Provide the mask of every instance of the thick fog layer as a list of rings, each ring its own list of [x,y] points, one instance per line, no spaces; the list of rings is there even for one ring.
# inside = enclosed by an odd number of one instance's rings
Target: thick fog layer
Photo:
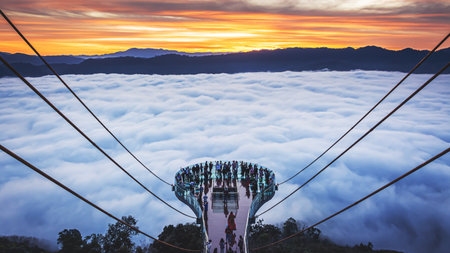
[[[322,152],[351,126],[403,77],[404,73],[367,71],[346,72],[300,72],[162,76],[156,75],[68,75],[63,77],[90,107],[133,152],[157,174],[171,182],[175,173],[180,167],[207,160],[243,160],[259,164],[274,170],[279,183],[301,169]],[[139,227],[156,237],[166,224],[193,222],[165,206],[138,186],[77,133],[17,78],[1,78],[0,83],[0,143],[89,199],[118,216],[131,215],[137,218]],[[421,163],[449,146],[450,138],[450,75],[439,77],[370,135],[309,184],[282,204],[261,217],[265,222],[280,223],[292,217],[309,225],[339,210]],[[334,241],[349,245],[372,242],[376,248],[386,248],[414,252],[446,252],[450,246],[450,159],[447,155],[358,206],[317,227]],[[66,228],[78,228],[84,235],[106,232],[107,224],[115,222],[57,187],[4,153],[0,153],[0,234],[34,236],[56,241],[57,233]],[[28,79],[114,158],[153,191],[181,210],[192,214],[189,208],[176,199],[170,187],[160,182],[129,156],[90,116],[53,76]],[[314,165],[288,183],[282,185],[273,200],[261,208],[260,212],[285,196],[323,167],[430,77],[430,75],[413,75],[352,133]]]

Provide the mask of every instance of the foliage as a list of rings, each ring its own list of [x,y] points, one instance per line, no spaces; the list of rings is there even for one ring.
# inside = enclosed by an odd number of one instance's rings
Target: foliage
[[[39,246],[40,243],[38,239],[30,237],[16,236],[4,236],[0,237],[0,253],[46,253],[50,252],[44,249]]]
[[[353,247],[337,245],[329,240],[321,237],[321,231],[316,228],[311,228],[277,245],[260,250],[257,252],[266,253],[284,252],[289,253],[323,253],[327,252],[346,253],[369,253],[373,252],[384,253],[399,253],[395,251],[381,250],[379,251],[373,250],[373,245],[370,241],[367,245],[362,244],[356,245]],[[278,240],[285,237],[292,235],[307,228],[304,224],[299,224],[294,218],[290,218],[284,222],[281,229],[273,225],[267,224],[262,224],[263,220],[259,220],[251,226],[249,237],[249,245],[250,249],[259,247]]]
[[[120,222],[116,222],[115,224],[109,224],[108,229],[105,235],[99,234],[92,234],[82,239],[81,233],[76,229],[65,229],[59,233],[59,236],[57,242],[63,246],[59,252],[66,253],[110,253],[114,252],[125,253],[134,252],[134,244],[130,238],[138,233]],[[132,216],[123,216],[121,220],[135,227],[137,222]]]
[[[249,248],[253,248],[267,244],[278,240],[282,238],[283,232],[279,228],[273,225],[269,224],[262,224],[263,220],[261,219],[251,226],[248,240],[249,242]],[[283,252],[283,246],[284,245],[280,244],[257,252],[263,253],[270,253]]]
[[[283,237],[285,237],[289,236],[298,232],[298,226],[296,220],[292,218],[289,218],[283,225]]]
[[[202,237],[201,228],[195,225],[195,222],[190,224],[179,224],[175,226],[171,225],[165,226],[162,232],[158,237],[158,239],[175,245],[181,247],[191,249],[201,249],[202,245]],[[170,247],[156,241],[150,246],[151,252],[162,252],[167,253],[178,252],[180,251]]]
[[[102,248],[102,246],[104,242],[104,236],[101,234],[91,234],[90,236],[86,236],[84,240],[83,241],[83,252],[90,253],[102,253],[103,246]]]
[[[57,243],[62,245],[60,252],[65,253],[77,253],[82,252],[82,245],[83,243],[81,233],[76,229],[64,229],[63,231],[59,232],[58,236]]]
[[[141,253],[164,253],[181,252],[178,250],[155,241],[151,244],[141,242],[141,246],[135,247],[131,237],[138,233],[119,222],[116,223],[108,225],[108,229],[105,235],[99,234],[92,234],[82,239],[81,233],[76,229],[65,229],[59,233],[57,242],[62,246],[59,252],[79,253],[77,252],[88,253],[132,252]],[[260,253],[275,253],[279,252],[288,253],[323,253],[327,252],[346,253],[399,253],[399,252],[387,250],[373,250],[373,244],[370,242],[353,246],[340,246],[323,237],[320,230],[316,228],[311,228],[277,245],[258,251]],[[259,247],[297,233],[305,229],[305,225],[297,222],[294,218],[289,218],[282,225],[278,226],[267,224],[263,224],[263,220],[259,220],[250,227],[248,241],[250,249]],[[191,249],[201,249],[203,245],[201,228],[194,223],[188,224],[169,225],[164,227],[163,231],[159,234],[158,239],[180,247]],[[0,253],[47,253],[51,252],[37,246],[40,240],[34,238],[14,236],[10,237],[0,237]],[[132,216],[125,217],[122,220],[135,227],[137,222]]]
[[[116,224],[108,224],[108,230],[103,240],[103,248],[106,253],[110,253],[117,252],[123,253],[132,252],[134,247],[134,243],[132,242],[131,237],[137,234],[137,232],[129,227],[119,222],[114,223]],[[135,226],[137,222],[132,216],[123,216],[122,219],[125,222],[133,226]]]

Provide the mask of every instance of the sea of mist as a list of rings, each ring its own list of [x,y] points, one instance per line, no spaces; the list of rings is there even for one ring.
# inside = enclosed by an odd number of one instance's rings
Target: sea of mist
[[[180,167],[208,160],[242,160],[260,164],[275,171],[278,181],[285,179],[304,167],[339,137],[404,76],[403,72],[357,71],[343,71],[175,75],[125,75],[115,74],[69,75],[62,76],[117,137],[158,175],[171,182],[175,173]],[[0,78],[0,143],[116,216],[133,215],[144,232],[157,236],[165,225],[193,221],[168,208],[142,189],[104,157],[17,78]],[[442,75],[433,82],[378,128],[309,184],[273,210],[262,216],[264,222],[278,224],[291,217],[306,224],[311,224],[341,209],[450,146],[450,75]],[[328,237],[338,243],[351,245],[372,242],[377,249],[383,248],[412,252],[446,252],[450,246],[450,156],[446,155],[365,202],[318,227]],[[58,232],[66,228],[78,228],[83,235],[105,232],[112,220],[46,180],[4,153],[0,153],[0,235],[22,235],[39,237],[56,242]],[[120,147],[80,105],[54,76],[28,79],[62,111],[116,160],[153,191],[177,208],[192,214],[189,208],[177,200],[170,187],[162,183],[143,168]],[[350,134],[319,161],[288,183],[282,185],[271,202],[262,207],[260,212],[285,196],[323,167],[431,76],[413,75]]]

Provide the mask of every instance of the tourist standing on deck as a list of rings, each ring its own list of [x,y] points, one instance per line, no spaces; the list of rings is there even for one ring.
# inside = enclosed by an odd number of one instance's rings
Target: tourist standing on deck
[[[221,238],[219,245],[220,249],[220,253],[224,253],[225,245],[225,243],[223,238]]]
[[[208,210],[208,201],[204,201],[204,206],[205,216],[207,214]]]
[[[228,217],[228,226],[230,229],[231,230],[236,230],[235,217],[236,217],[233,213],[232,211]]]
[[[229,246],[231,244],[232,240],[232,233],[231,229],[227,226],[225,230],[226,238],[226,242]]]
[[[207,199],[208,199],[207,195],[204,195],[204,203],[203,201],[204,209],[204,214],[205,218],[207,218],[208,212],[208,203]]]
[[[238,248],[239,246],[240,253],[243,253],[244,252],[243,245],[243,239],[242,235],[240,235],[238,243]]]
[[[211,244],[211,242],[213,241],[209,240],[206,245],[207,251],[207,253],[211,253],[212,242]]]

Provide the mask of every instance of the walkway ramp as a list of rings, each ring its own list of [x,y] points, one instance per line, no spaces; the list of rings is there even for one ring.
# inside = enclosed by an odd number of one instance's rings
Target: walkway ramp
[[[274,174],[271,170],[255,165],[253,170],[249,170],[248,163],[241,162],[232,169],[231,166],[224,166],[229,162],[214,162],[214,166],[209,166],[209,162],[197,164],[181,169],[176,175],[174,188],[177,198],[189,206],[196,214],[198,223],[202,225],[205,248],[205,253],[210,242],[211,253],[217,248],[217,252],[221,252],[220,242],[223,240],[224,252],[231,248],[235,252],[247,252],[247,233],[256,212],[263,204],[272,198],[275,192]],[[241,239],[242,248],[238,247]],[[215,164],[219,164],[216,168]]]

